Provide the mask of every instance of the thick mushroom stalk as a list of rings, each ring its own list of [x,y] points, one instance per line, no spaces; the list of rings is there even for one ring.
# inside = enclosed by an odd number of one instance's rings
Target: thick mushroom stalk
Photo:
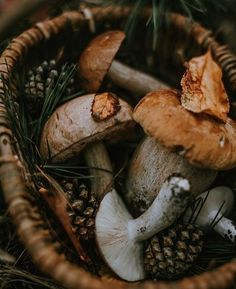
[[[83,152],[85,160],[92,178],[91,185],[91,191],[96,193],[96,195],[100,197],[98,198],[103,198],[103,197],[107,191],[108,192],[112,189],[113,185],[113,180],[112,167],[106,148],[102,141],[98,142],[95,142],[90,144]]]
[[[122,278],[129,281],[135,281],[143,279],[145,276],[143,264],[143,247],[142,242],[170,225],[177,219],[184,210],[190,198],[189,189],[190,191],[190,185],[187,179],[179,176],[174,176],[165,181],[158,195],[148,210],[138,218],[134,219],[126,208],[122,200],[114,189],[105,196],[100,205],[96,218],[95,227],[96,225],[96,236],[99,248],[105,260],[115,273]]]
[[[190,207],[186,212],[184,218],[185,222],[193,222],[203,229],[208,230],[212,228],[218,233],[222,236],[229,239],[230,241],[235,242],[236,240],[236,227],[235,223],[231,220],[227,219],[225,216],[229,214],[233,207],[234,201],[234,196],[232,191],[230,188],[221,186],[223,187],[217,187],[200,195],[199,196],[200,200],[197,207]],[[202,206],[199,210],[198,206]]]
[[[214,226],[214,230],[222,236],[222,237],[227,238],[232,242],[235,242],[236,240],[236,223],[231,220],[227,218],[221,216],[220,214],[219,218],[221,217],[220,221]]]
[[[156,141],[153,137],[146,136],[136,149],[132,158],[130,165],[126,184],[127,190],[127,194],[124,195],[127,202],[133,210],[132,212],[137,216],[147,210],[159,192],[163,183],[167,178],[169,176],[175,173],[179,173],[189,180],[191,184],[191,192],[194,196],[208,189],[215,179],[218,172],[209,169],[199,168],[191,164],[182,156],[174,152],[172,152]]]
[[[90,42],[81,55],[78,64],[79,68],[78,73],[81,87],[88,92],[97,92],[106,76],[110,78],[113,82],[115,84],[129,91],[138,96],[142,96],[151,91],[156,90],[163,89],[168,87],[165,83],[155,78],[140,71],[134,69],[116,60],[115,57],[125,37],[124,31],[108,31],[96,37]]]

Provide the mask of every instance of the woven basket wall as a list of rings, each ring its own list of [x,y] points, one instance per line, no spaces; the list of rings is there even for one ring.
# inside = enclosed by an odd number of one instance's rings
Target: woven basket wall
[[[228,263],[210,272],[175,282],[150,282],[128,283],[121,281],[101,279],[95,277],[78,266],[67,261],[64,255],[57,252],[52,242],[52,237],[43,220],[32,196],[29,192],[29,186],[34,187],[30,182],[29,172],[26,167],[23,169],[19,167],[16,155],[20,158],[22,164],[21,153],[17,149],[12,132],[7,120],[7,114],[4,105],[4,84],[1,79],[0,84],[1,97],[0,102],[0,169],[1,183],[5,198],[19,235],[38,267],[67,288],[89,289],[128,288],[152,289],[157,288],[181,289],[226,288],[234,284],[236,273],[236,262]],[[16,67],[25,67],[33,65],[37,61],[56,56],[62,47],[68,55],[75,50],[79,51],[88,41],[92,36],[89,31],[89,21],[82,12],[68,12],[56,18],[40,23],[13,39],[0,58],[0,71],[5,81],[13,79],[16,72]],[[223,69],[224,77],[230,88],[234,90],[236,86],[236,59],[228,50],[226,46],[222,46],[215,41],[210,31],[205,29],[196,23],[186,23],[186,19],[182,16],[174,14],[170,16],[170,22],[163,34],[165,36],[156,50],[156,58],[162,60],[158,64],[160,74],[169,70],[170,78],[173,66],[173,71],[179,71],[179,77],[182,72],[182,63],[188,57],[196,55],[210,48],[214,57]],[[130,13],[130,7],[118,7],[116,8],[97,8],[91,10],[96,24],[113,22],[112,27],[116,27],[116,23],[122,22]],[[150,8],[143,11],[143,19],[149,19]],[[10,88],[17,100],[17,90],[13,83]],[[177,79],[173,75],[173,83]],[[176,38],[173,44],[173,34]]]

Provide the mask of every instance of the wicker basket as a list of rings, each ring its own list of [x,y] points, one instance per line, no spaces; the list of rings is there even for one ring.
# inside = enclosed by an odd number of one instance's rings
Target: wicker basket
[[[31,256],[40,269],[67,288],[93,289],[124,288],[145,288],[149,289],[160,288],[204,289],[211,288],[226,288],[234,284],[234,280],[236,276],[236,263],[232,262],[224,265],[213,271],[174,282],[159,282],[155,283],[149,282],[132,283],[96,278],[78,266],[67,261],[63,255],[56,252],[49,229],[47,229],[32,196],[27,188],[30,184],[30,179],[26,168],[22,171],[17,164],[16,151],[11,129],[8,123],[6,110],[4,106],[4,84],[1,79],[0,86],[1,93],[0,110],[0,171],[2,188],[12,218],[17,228],[20,237]],[[0,71],[5,81],[15,76],[17,66],[34,64],[37,54],[48,58],[56,54],[63,47],[69,54],[78,43],[85,42],[91,37],[88,30],[90,20],[86,18],[84,12],[68,12],[56,18],[40,23],[13,39],[0,58]],[[170,70],[174,66],[181,76],[182,70],[182,61],[188,56],[192,56],[210,48],[215,58],[222,67],[225,80],[233,90],[236,86],[236,59],[228,50],[226,46],[219,45],[212,36],[210,31],[205,29],[197,23],[186,23],[186,19],[182,16],[173,14],[164,34],[166,36],[159,42],[163,45],[157,48],[156,55],[161,61],[159,65],[162,71]],[[131,7],[119,7],[115,8],[95,8],[91,10],[96,24],[107,22],[115,23],[114,27],[128,16],[130,12]],[[143,19],[147,19],[151,9],[145,9],[142,14]],[[17,99],[17,88],[12,84],[10,88]],[[78,26],[82,32],[86,29],[85,40],[78,32]],[[175,35],[175,44],[171,39]],[[21,160],[23,165],[25,160]],[[17,153],[20,158],[20,152]]]

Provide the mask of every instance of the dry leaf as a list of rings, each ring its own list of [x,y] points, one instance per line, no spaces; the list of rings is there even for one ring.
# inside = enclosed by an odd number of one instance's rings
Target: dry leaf
[[[107,93],[103,93],[95,95],[94,98],[91,111],[92,113],[92,117],[97,121],[103,121],[117,114],[117,113],[121,108],[119,101],[119,100],[114,94],[106,92]]]
[[[229,113],[229,101],[222,80],[222,73],[221,69],[218,65],[212,58],[210,51],[203,55],[203,56],[192,58],[188,64],[188,67],[181,81],[182,90],[181,101],[182,106],[188,110],[197,113],[205,113],[215,117],[225,122],[227,118],[227,114]]]

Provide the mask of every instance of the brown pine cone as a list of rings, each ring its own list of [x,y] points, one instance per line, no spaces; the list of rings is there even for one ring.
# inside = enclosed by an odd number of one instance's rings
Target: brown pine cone
[[[54,88],[57,83],[62,86],[66,76],[66,71],[68,68],[67,64],[60,67],[57,65],[55,60],[51,60],[49,61],[43,61],[39,66],[35,67],[28,71],[26,78],[25,89],[27,104],[28,108],[30,112],[40,111],[43,105],[45,96]],[[69,96],[76,92],[75,91],[74,78],[70,78],[68,85],[64,88],[65,96]]]
[[[84,185],[77,186],[77,182],[71,183],[66,183],[68,195],[70,201],[67,206],[67,210],[69,215],[71,219],[71,223],[73,231],[82,239],[86,240],[90,240],[94,239],[95,222],[95,218],[98,207],[98,203],[94,193],[88,191],[87,187]]]
[[[160,233],[154,236],[150,239],[145,251],[144,260],[145,271],[150,278],[154,280],[161,279],[174,279],[179,276],[186,271],[191,267],[198,256],[202,249],[203,243],[203,232],[196,227],[190,224],[187,225],[179,224],[167,229]]]

